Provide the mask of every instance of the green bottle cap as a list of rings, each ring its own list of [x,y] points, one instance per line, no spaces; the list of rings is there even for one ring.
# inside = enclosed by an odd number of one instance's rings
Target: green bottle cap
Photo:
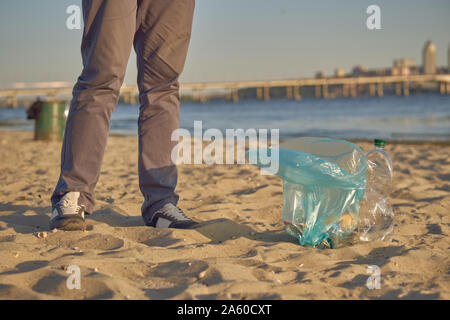
[[[386,141],[381,139],[375,139],[374,141],[374,145],[377,147],[384,147],[386,145]]]

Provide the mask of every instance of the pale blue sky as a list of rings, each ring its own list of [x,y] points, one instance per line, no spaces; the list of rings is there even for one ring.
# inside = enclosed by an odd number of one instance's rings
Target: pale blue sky
[[[391,66],[393,58],[408,57],[415,58],[417,65],[422,63],[422,49],[426,40],[431,39],[437,47],[437,61],[440,66],[447,64],[447,52],[450,41],[450,0],[309,0],[197,0],[191,44],[182,82],[192,82],[277,79],[311,77],[319,70],[332,74],[337,66],[349,71],[356,63],[371,68]],[[0,87],[8,87],[17,82],[58,81],[74,82],[81,70],[80,45],[82,30],[67,30],[65,23],[68,16],[66,9],[70,4],[81,5],[81,0],[0,0]],[[380,5],[382,30],[369,31],[366,27],[366,8],[371,4]],[[136,76],[134,53],[131,55],[125,83],[134,85]]]

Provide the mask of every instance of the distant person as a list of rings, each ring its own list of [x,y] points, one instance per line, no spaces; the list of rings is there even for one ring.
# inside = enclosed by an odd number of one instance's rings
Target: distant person
[[[171,151],[175,144],[171,139],[172,132],[179,127],[179,108],[180,100],[178,79],[184,67],[190,39],[195,0],[83,0],[84,33],[81,46],[83,65],[83,70],[74,87],[62,148],[60,177],[52,196],[52,214],[49,227],[65,230],[80,230],[86,227],[84,215],[93,213],[95,203],[94,189],[98,180],[110,126],[110,117],[117,104],[131,50],[133,44],[137,56],[138,80],[140,108],[138,123],[139,153],[138,159],[139,185],[144,198],[141,212],[146,225],[159,228],[193,228],[197,223],[187,217],[177,205],[178,197],[174,190],[177,182],[177,169],[171,158]]]
[[[27,110],[27,119],[37,119],[41,111],[41,110],[43,103],[40,99],[41,98],[36,98],[38,99],[34,102],[32,104]]]

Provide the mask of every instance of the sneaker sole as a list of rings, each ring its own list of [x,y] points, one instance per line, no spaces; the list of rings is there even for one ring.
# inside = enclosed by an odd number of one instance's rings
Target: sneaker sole
[[[80,217],[58,217],[51,220],[50,225],[50,229],[56,229],[66,231],[74,231],[85,230],[86,228],[86,224],[84,220]]]
[[[173,229],[194,229],[199,226],[199,223],[195,222],[176,222],[172,222],[169,226],[168,228]]]
[[[185,221],[175,222],[171,222],[169,226],[165,228],[161,228],[156,227],[155,224],[156,223],[147,223],[146,226],[147,226],[159,229],[166,229],[166,228],[171,229],[194,229],[196,228],[201,224],[197,222],[192,220],[190,221]],[[153,218],[152,221],[156,222]]]

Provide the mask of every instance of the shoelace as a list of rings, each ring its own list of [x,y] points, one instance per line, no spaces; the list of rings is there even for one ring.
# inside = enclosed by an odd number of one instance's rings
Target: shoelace
[[[182,210],[182,209],[176,206],[176,212],[173,211],[175,210],[170,210],[170,209],[163,211],[163,213],[178,220],[186,220],[190,220],[185,214]],[[180,218],[181,215],[181,219]]]
[[[77,215],[82,207],[66,198],[62,198],[59,203],[62,206],[60,207],[69,208],[73,208]]]

